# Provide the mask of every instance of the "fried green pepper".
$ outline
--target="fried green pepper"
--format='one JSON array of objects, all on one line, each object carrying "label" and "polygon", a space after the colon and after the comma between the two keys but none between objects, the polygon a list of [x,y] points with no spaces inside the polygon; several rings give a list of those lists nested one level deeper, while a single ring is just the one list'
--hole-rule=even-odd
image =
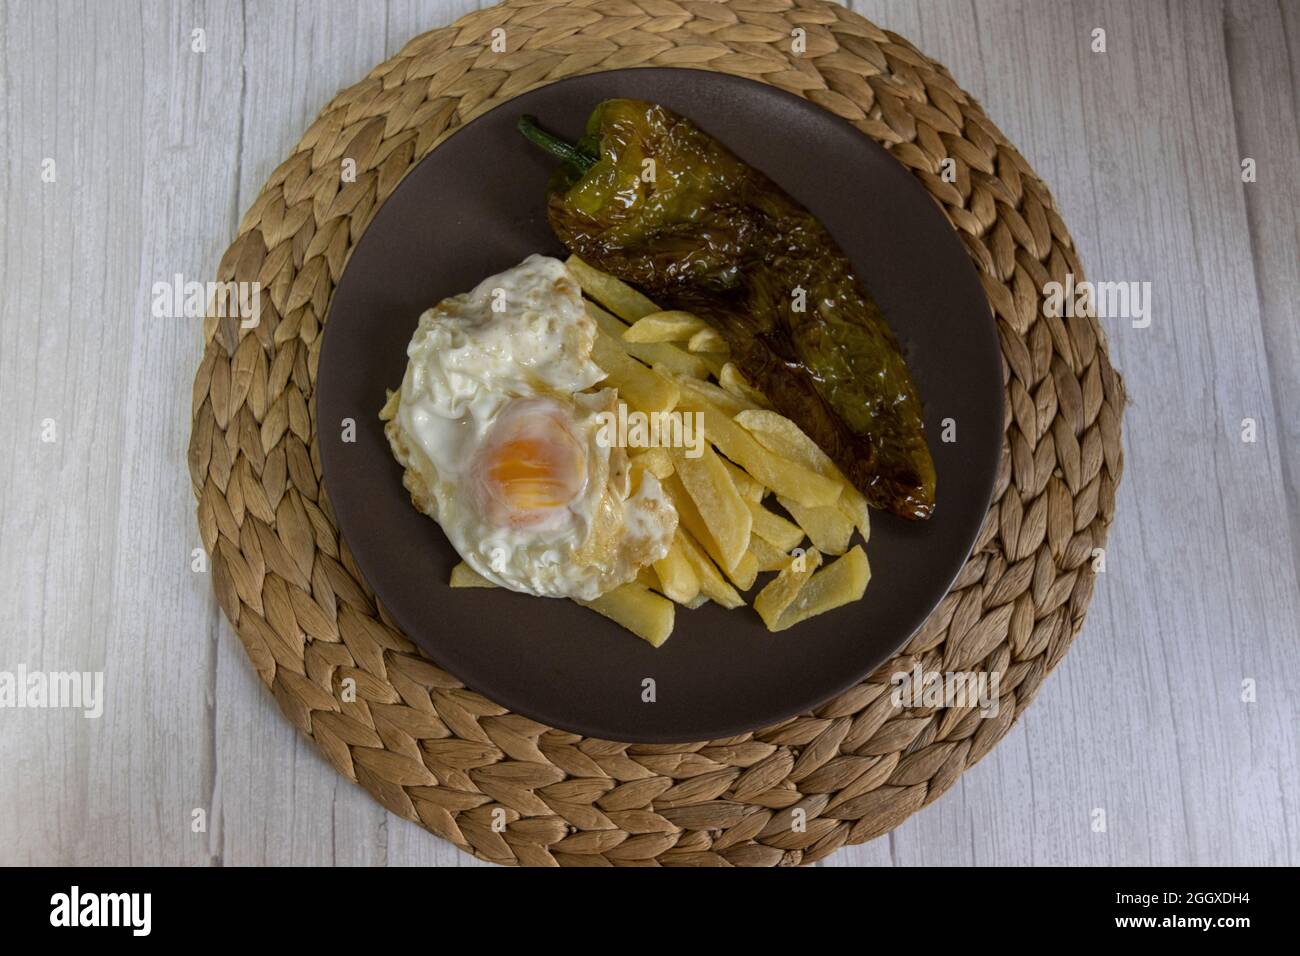
[{"label": "fried green pepper", "polygon": [[832,459],[872,505],[908,518],[928,518],[934,507],[935,472],[925,435],[920,401],[895,336],[846,257],[820,222],[762,173],[750,167],[690,121],[656,104],[617,98],[597,105],[578,144],[569,144],[540,129],[532,117],[520,118],[520,131],[562,161],[548,188],[548,218],[559,239],[584,261],[639,288],[664,308],[690,310],[715,327],[728,343],[732,359],[782,413],[796,422]]}]

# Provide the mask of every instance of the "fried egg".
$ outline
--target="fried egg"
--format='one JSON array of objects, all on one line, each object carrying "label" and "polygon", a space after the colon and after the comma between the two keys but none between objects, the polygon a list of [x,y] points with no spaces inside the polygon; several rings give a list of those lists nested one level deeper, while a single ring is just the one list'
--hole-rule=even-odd
[{"label": "fried egg", "polygon": [[665,556],[677,525],[677,512],[656,478],[647,472],[632,490],[626,452],[602,440],[601,413],[616,410],[617,392],[594,388],[606,374],[590,357],[597,327],[584,308],[579,287],[561,261],[534,254],[512,269],[486,279],[468,293],[450,297],[423,314],[407,349],[408,363],[401,387],[385,407],[386,432],[415,506],[440,524],[454,548],[471,568],[495,584],[534,595],[592,600],[635,577],[640,568]]}]

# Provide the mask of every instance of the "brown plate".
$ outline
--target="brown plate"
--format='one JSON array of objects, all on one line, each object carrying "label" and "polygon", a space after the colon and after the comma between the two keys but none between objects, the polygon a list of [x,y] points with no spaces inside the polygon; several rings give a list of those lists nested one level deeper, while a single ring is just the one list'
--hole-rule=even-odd
[{"label": "brown plate", "polygon": [[[944,595],[967,557],[989,506],[1003,433],[1003,375],[997,333],[978,278],[961,242],[926,190],[875,142],[815,104],[768,86],[725,74],[655,67],[572,77],[521,96],[465,125],[412,170],[373,219],[351,256],[329,308],[317,379],[318,430],[325,486],[358,567],[397,623],[434,661],[492,700],[531,718],[584,735],[635,742],[699,741],[753,730],[815,707],[868,675],[901,647]],[[536,252],[564,256],[546,221],[543,192],[554,163],[514,130],[519,114],[534,113],[545,127],[575,140],[596,102],[613,96],[652,100],[688,116],[818,215],[851,259],[904,344],[921,397],[937,473],[937,508],[929,522],[913,523],[874,511],[867,552],[874,575],[863,600],[773,636],[750,609],[678,608],[674,634],[657,650],[595,613],[569,602],[495,590],[453,590],[446,583],[457,556],[436,524],[412,508],[377,417],[388,388],[398,387],[406,365],[405,350],[421,311]],[[356,420],[355,442],[341,441],[343,419]],[[655,680],[655,702],[643,702],[643,680]],[[941,441],[945,419],[952,419],[956,441]]]}]

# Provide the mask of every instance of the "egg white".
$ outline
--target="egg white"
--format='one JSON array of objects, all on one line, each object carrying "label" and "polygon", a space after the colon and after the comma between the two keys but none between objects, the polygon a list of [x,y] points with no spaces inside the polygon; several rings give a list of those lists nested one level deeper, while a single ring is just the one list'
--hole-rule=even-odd
[{"label": "egg white", "polygon": [[[468,293],[448,298],[423,314],[408,347],[408,364],[386,432],[415,506],[439,522],[455,550],[476,572],[499,586],[535,595],[590,600],[635,577],[639,568],[666,555],[678,520],[674,507],[655,477],[647,473],[634,491],[629,486],[626,452],[599,441],[601,413],[616,408],[617,394],[611,389],[591,391],[606,375],[590,358],[597,327],[584,308],[579,287],[561,261],[534,254],[512,269],[486,279]],[[531,427],[531,417],[540,433],[559,435],[580,455],[585,474],[579,476],[571,499],[542,513],[511,514],[484,493],[483,461],[497,435]]]}]

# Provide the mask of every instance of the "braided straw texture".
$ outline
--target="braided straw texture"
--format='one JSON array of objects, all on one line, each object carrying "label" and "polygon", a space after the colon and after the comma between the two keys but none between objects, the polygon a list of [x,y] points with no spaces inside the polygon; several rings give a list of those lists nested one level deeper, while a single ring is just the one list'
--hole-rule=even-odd
[{"label": "braided straw texture", "polygon": [[[487,861],[529,865],[802,865],[887,832],[941,794],[1005,734],[1078,633],[1094,586],[1092,552],[1106,541],[1122,467],[1120,425],[1124,392],[1095,319],[1044,317],[1041,306],[1044,283],[1083,273],[1068,233],[1043,182],[946,70],[901,38],[823,0],[511,0],[420,36],[331,101],[262,189],[219,266],[220,280],[261,282],[262,323],[251,331],[211,314],[205,322],[205,351],[194,385],[189,466],[218,601],[287,718],[316,742],[337,771],[368,789],[383,806]],[[1005,364],[1007,422],[1002,462],[992,504],[972,554],[949,593],[906,647],[874,675],[812,712],[749,734],[694,744],[628,745],[557,731],[496,706],[429,661],[392,624],[353,564],[321,483],[313,395],[323,320],[349,254],[375,211],[408,171],[460,125],[527,90],[569,75],[640,66],[685,66],[742,75],[805,97],[849,121],[891,151],[928,189],[970,251],[998,324]],[[1000,671],[1000,707],[995,718],[968,708],[900,708],[891,701],[889,673],[924,669]],[[356,182],[341,183],[341,158],[356,160]],[[795,27],[806,30],[806,53],[790,52]],[[489,50],[497,27],[505,28],[507,53]],[[940,177],[943,159],[956,160],[956,182]]]}]

